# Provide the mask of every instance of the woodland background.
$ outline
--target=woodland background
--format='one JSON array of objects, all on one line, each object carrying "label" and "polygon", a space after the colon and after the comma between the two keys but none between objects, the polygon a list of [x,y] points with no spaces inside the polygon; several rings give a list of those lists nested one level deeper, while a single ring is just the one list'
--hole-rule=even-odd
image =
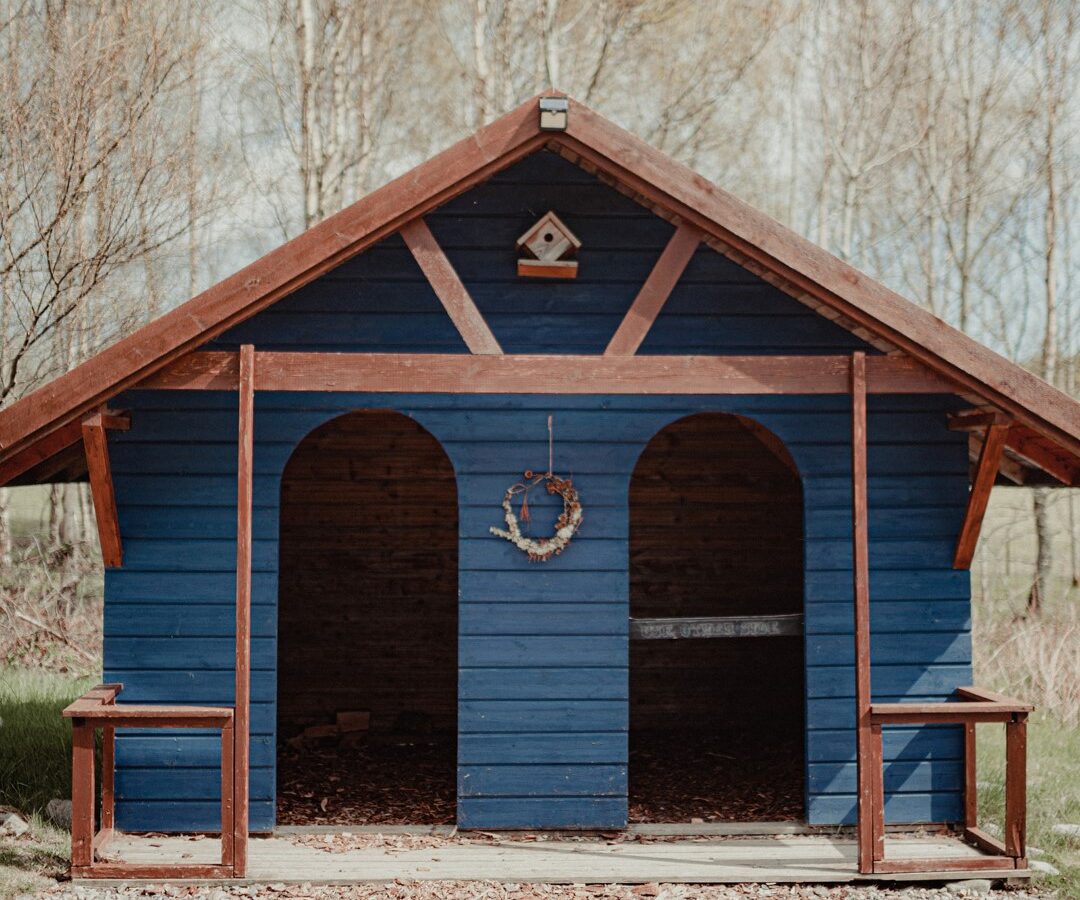
[{"label": "woodland background", "polygon": [[[247,0],[126,0],[0,0],[0,404],[7,404],[544,88],[557,86],[984,342],[1075,395],[1080,389],[1080,152],[1077,83],[1080,78],[1080,4],[1058,0],[519,0]],[[22,612],[17,643],[34,639],[44,627],[63,634],[93,582],[93,519],[84,487],[56,486],[43,492],[0,491],[0,558],[9,572],[3,603]],[[998,490],[976,570],[978,593],[1011,620],[1038,620],[1047,605],[1062,610],[1080,580],[1077,491]],[[1072,611],[1064,627],[1080,639]]]},{"label": "woodland background", "polygon": [[[0,404],[4,406],[546,87],[558,87],[1064,390],[1080,393],[1080,3],[1062,0],[224,0],[0,0]],[[1080,821],[1080,791],[1074,778],[1080,752],[1080,498],[1076,492],[997,488],[974,570],[977,681],[1033,699],[1043,711],[1031,735],[1033,835],[1065,869],[1080,877],[1080,853],[1048,830],[1052,821]],[[89,497],[80,485],[0,491],[0,712],[27,737],[0,754],[0,799],[32,810],[62,789],[67,763],[55,710],[100,668],[101,573]],[[43,688],[28,669],[62,674]]]}]

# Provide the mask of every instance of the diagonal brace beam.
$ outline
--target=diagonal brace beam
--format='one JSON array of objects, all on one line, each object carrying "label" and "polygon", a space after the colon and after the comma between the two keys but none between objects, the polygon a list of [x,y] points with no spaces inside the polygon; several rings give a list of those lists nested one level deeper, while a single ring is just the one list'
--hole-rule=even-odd
[{"label": "diagonal brace beam", "polygon": [[989,424],[983,443],[955,551],[953,565],[955,569],[970,569],[993,485],[1000,467],[1009,432],[1009,424]]},{"label": "diagonal brace beam", "polygon": [[81,430],[103,562],[106,567],[120,567],[122,563],[122,544],[108,449],[107,430],[128,430],[131,420],[126,414],[105,410],[84,418],[81,424]]},{"label": "diagonal brace beam", "polygon": [[401,235],[471,353],[476,354],[501,355],[503,351],[458,275],[424,220],[418,217],[407,223],[400,230]]},{"label": "diagonal brace beam", "polygon": [[647,335],[700,243],[702,233],[694,226],[683,221],[678,227],[658,259],[634,301],[609,343],[605,351],[605,356],[630,356],[635,354]]}]

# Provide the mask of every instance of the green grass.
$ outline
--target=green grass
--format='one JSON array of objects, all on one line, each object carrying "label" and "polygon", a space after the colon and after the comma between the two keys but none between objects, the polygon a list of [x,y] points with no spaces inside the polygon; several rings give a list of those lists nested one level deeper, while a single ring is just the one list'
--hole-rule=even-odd
[{"label": "green grass", "polygon": [[5,900],[45,889],[51,886],[66,872],[70,851],[70,838],[67,832],[59,829],[46,822],[39,816],[34,816],[30,821],[31,831],[17,839],[0,837],[0,900]]},{"label": "green grass", "polygon": [[[1030,722],[1028,732],[1028,845],[1044,851],[1044,855],[1030,854],[1030,859],[1049,862],[1061,871],[1060,876],[1038,876],[1038,887],[1056,891],[1060,897],[1080,900],[1080,839],[1055,835],[1050,828],[1056,823],[1080,823],[1080,728],[1066,728],[1052,718],[1037,713]],[[1002,826],[1004,806],[1004,727],[997,725],[983,725],[978,728],[978,769],[980,822]]]},{"label": "green grass", "polygon": [[41,814],[49,799],[70,797],[71,742],[69,725],[60,715],[62,708],[94,684],[95,679],[39,670],[5,668],[0,671],[0,805],[14,807],[29,819],[31,830],[18,839],[0,837],[0,900],[43,889],[66,871],[70,848],[69,833],[46,822]]},{"label": "green grass", "polygon": [[61,710],[93,685],[96,679],[38,670],[7,668],[0,671],[0,805],[7,805],[29,814],[41,812],[50,799],[70,797],[71,731],[69,723],[61,717]]}]

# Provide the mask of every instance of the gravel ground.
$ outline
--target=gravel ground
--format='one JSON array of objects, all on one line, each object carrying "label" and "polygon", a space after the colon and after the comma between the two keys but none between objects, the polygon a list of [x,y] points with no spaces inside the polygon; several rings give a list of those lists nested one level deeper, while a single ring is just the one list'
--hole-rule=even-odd
[{"label": "gravel ground", "polygon": [[[151,885],[123,888],[99,888],[63,884],[36,896],[56,900],[166,900],[170,898],[208,898],[212,900],[235,898],[312,898],[331,900],[338,898],[413,900],[583,900],[656,898],[660,900],[743,900],[747,898],[768,898],[772,900],[960,900],[986,897],[982,891],[955,884],[950,888],[936,886],[883,889],[872,887],[793,885],[756,885],[714,886],[678,884],[600,885],[506,884],[492,882],[458,882],[444,881],[400,882],[388,884],[346,886],[292,885],[281,884],[222,887]],[[1026,890],[993,891],[1000,900],[1030,900],[1039,896],[1037,892]]]}]

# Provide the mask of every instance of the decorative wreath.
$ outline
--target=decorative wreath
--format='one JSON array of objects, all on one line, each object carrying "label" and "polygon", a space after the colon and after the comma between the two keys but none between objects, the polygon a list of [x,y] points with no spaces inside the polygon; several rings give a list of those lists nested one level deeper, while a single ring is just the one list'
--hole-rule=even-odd
[{"label": "decorative wreath", "polygon": [[[506,529],[490,527],[491,534],[505,538],[527,554],[531,562],[543,562],[562,552],[576,533],[583,519],[583,511],[579,496],[570,479],[563,479],[550,472],[539,474],[527,470],[524,474],[524,481],[513,484],[505,492],[502,504],[505,514]],[[522,535],[518,519],[512,508],[512,500],[515,495],[522,494],[521,519],[527,522],[531,519],[528,506],[528,491],[543,482],[548,493],[560,495],[563,500],[563,510],[556,522],[554,535],[540,540]]]}]

